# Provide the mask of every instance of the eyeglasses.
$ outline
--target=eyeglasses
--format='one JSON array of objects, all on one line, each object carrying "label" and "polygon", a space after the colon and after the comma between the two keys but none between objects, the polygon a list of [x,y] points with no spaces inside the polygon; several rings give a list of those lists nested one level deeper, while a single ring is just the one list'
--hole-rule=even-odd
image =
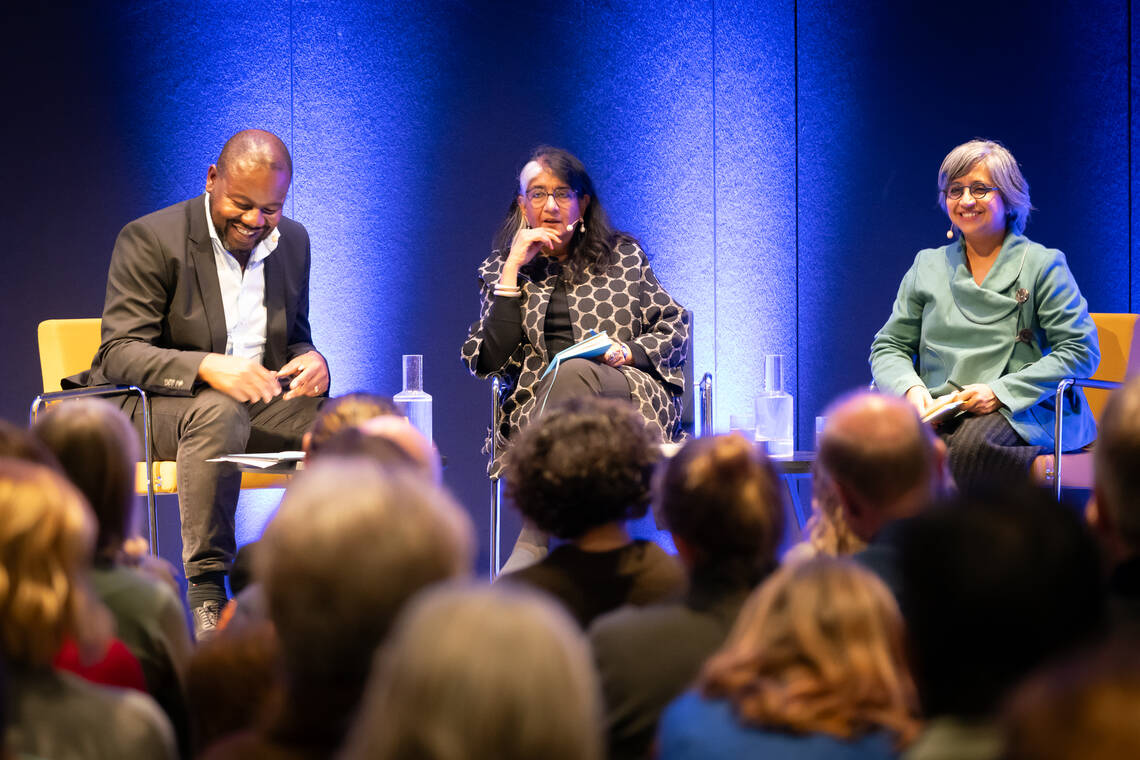
[{"label": "eyeglasses", "polygon": [[531,204],[536,207],[540,207],[545,206],[548,197],[553,196],[556,202],[560,206],[567,206],[577,195],[576,191],[571,188],[565,187],[561,187],[548,192],[547,190],[540,188],[535,188],[527,191],[526,196]]},{"label": "eyeglasses", "polygon": [[961,199],[964,193],[968,191],[972,198],[976,200],[984,200],[988,194],[998,188],[991,186],[987,186],[980,182],[976,182],[968,186],[962,185],[951,185],[945,192],[947,198],[955,200]]}]

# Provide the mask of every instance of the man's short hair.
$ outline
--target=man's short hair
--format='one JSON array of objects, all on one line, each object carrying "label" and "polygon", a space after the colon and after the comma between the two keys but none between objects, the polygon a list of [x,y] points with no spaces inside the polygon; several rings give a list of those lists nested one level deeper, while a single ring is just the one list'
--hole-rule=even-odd
[{"label": "man's short hair", "polygon": [[753,585],[775,566],[777,548],[783,532],[783,486],[778,474],[765,455],[751,442],[738,434],[691,439],[661,470],[654,483],[655,501],[669,529],[699,553],[694,572],[723,568],[748,577],[740,579]]},{"label": "man's short hair", "polygon": [[471,524],[465,513],[444,490],[405,468],[383,468],[368,460],[329,457],[302,472],[290,486],[274,519],[269,523],[254,559],[255,577],[264,584],[269,612],[281,638],[286,668],[296,683],[363,683],[372,652],[383,639],[403,604],[422,587],[468,570],[473,540]]},{"label": "man's short hair", "polygon": [[1120,539],[1133,550],[1140,551],[1140,457],[1140,378],[1134,378],[1111,396],[1101,416],[1096,444],[1093,448],[1095,481],[1098,497],[1098,508],[1107,511]]},{"label": "man's short hair", "polygon": [[[922,424],[914,410],[902,400],[873,393],[855,393],[843,397],[831,405],[824,414],[830,419],[820,442],[817,459],[830,478],[868,504],[885,507],[914,490],[928,484],[933,476],[937,460],[932,435],[928,427]],[[848,413],[862,414],[862,418],[849,422],[858,424],[843,424],[842,417]]]},{"label": "man's short hair", "polygon": [[293,164],[287,147],[283,141],[273,133],[258,129],[248,129],[237,133],[227,140],[220,154],[216,165],[220,174],[225,175],[238,163],[251,163],[266,166],[274,171],[285,172],[292,178]]},{"label": "man's short hair", "polygon": [[505,471],[509,494],[520,511],[540,529],[563,539],[576,539],[590,529],[612,522],[645,516],[648,506],[651,480],[659,455],[659,443],[639,411],[628,403],[594,397],[570,400],[547,412],[523,430],[506,456]]}]

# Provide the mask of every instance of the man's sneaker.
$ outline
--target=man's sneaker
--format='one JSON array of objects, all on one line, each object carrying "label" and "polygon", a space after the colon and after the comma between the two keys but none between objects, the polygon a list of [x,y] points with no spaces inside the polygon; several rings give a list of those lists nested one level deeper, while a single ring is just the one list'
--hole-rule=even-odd
[{"label": "man's sneaker", "polygon": [[193,608],[192,612],[194,628],[194,639],[200,643],[209,639],[217,633],[219,618],[224,603],[214,600],[208,600]]}]

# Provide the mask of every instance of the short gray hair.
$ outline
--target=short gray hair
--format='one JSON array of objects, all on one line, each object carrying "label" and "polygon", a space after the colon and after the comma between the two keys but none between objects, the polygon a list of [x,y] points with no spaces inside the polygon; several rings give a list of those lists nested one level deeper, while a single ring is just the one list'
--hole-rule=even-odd
[{"label": "short gray hair", "polygon": [[984,162],[1006,206],[1007,229],[1015,234],[1023,233],[1032,209],[1028,184],[1011,152],[998,141],[976,139],[957,146],[943,159],[938,176],[938,202],[943,211],[947,211],[946,192],[951,182],[965,175],[978,163]]},{"label": "short gray hair", "polygon": [[367,690],[343,755],[346,760],[404,758],[451,760],[494,757],[503,760],[596,760],[602,757],[603,712],[601,694],[585,636],[563,608],[547,596],[520,586],[450,585],[424,592],[409,605],[387,644],[378,651]]},{"label": "short gray hair", "polygon": [[255,576],[264,586],[270,614],[282,642],[285,664],[293,682],[321,684],[363,682],[373,650],[383,640],[404,603],[424,587],[468,571],[474,536],[468,517],[448,493],[411,469],[385,468],[365,459],[330,456],[305,469],[290,485],[276,515],[268,525],[255,556]]}]

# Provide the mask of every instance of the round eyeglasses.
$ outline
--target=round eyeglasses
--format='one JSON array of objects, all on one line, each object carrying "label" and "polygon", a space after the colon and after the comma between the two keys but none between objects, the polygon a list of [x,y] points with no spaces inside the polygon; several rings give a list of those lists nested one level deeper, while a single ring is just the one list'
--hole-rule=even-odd
[{"label": "round eyeglasses", "polygon": [[567,206],[578,195],[572,188],[564,187],[560,187],[552,191],[548,191],[542,188],[534,188],[527,191],[526,196],[531,204],[536,207],[540,207],[545,205],[548,197],[553,196],[556,203],[560,206]]},{"label": "round eyeglasses", "polygon": [[957,184],[949,187],[945,192],[946,196],[950,199],[955,200],[961,199],[964,193],[968,191],[972,198],[976,200],[984,200],[988,194],[997,188],[993,186],[987,186],[980,182],[976,182],[968,186]]}]

